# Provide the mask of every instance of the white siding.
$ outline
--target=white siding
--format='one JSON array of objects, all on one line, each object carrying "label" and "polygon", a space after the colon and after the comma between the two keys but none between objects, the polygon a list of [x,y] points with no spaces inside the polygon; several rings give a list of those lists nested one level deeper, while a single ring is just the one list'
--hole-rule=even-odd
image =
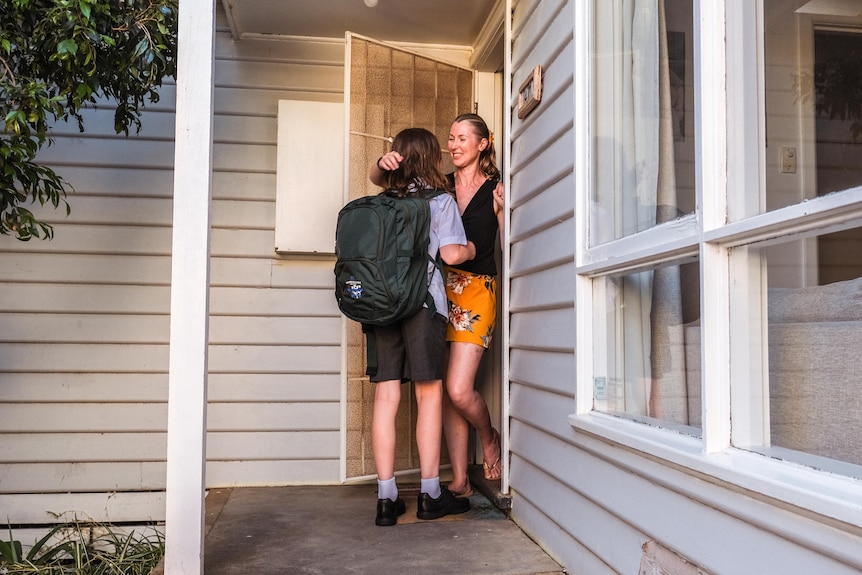
[{"label": "white siding", "polygon": [[574,3],[563,0],[516,0],[513,13],[512,84],[515,90],[537,64],[544,67],[543,102],[524,120],[513,119],[511,169],[511,308],[510,343],[511,485],[513,496],[512,518],[572,574],[638,573],[644,543],[654,540],[713,573],[859,573],[862,567],[862,541],[854,529],[820,518],[796,513],[768,498],[703,478],[585,433],[576,433],[567,418],[575,409],[575,206],[575,130],[586,130],[587,126],[574,126],[575,99],[588,96],[574,93]]},{"label": "white siding", "polygon": [[[141,133],[128,139],[114,134],[112,110],[105,108],[86,111],[84,135],[72,123],[55,127],[55,144],[40,155],[76,188],[68,198],[73,213],[66,219],[61,211],[36,210],[55,226],[55,240],[22,242],[0,236],[0,291],[0,478],[0,509],[11,524],[47,523],[50,512],[73,511],[100,521],[127,522],[164,520],[174,113],[174,85],[164,86],[159,102],[147,107]],[[209,379],[208,486],[339,482],[341,321],[331,290],[331,260],[278,258],[274,252],[277,103],[279,99],[342,101],[344,47],[339,41],[232,40],[221,15],[216,44]]]}]

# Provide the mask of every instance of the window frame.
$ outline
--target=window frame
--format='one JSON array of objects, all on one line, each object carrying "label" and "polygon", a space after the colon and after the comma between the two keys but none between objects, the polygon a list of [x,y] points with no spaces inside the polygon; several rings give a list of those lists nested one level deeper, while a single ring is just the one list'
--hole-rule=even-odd
[{"label": "window frame", "polygon": [[[732,357],[731,301],[761,305],[751,299],[748,283],[731,281],[757,269],[759,262],[733,252],[733,248],[814,235],[853,224],[862,225],[862,186],[728,223],[728,203],[733,201],[732,189],[765,189],[763,136],[765,132],[763,30],[763,2],[694,0],[694,75],[696,171],[696,214],[599,246],[589,246],[590,195],[596,181],[592,161],[594,67],[594,2],[575,3],[575,124],[585,128],[575,130],[575,170],[577,215],[575,300],[576,304],[576,399],[569,421],[577,433],[595,436],[661,460],[686,473],[716,483],[731,483],[758,500],[781,502],[861,528],[862,481],[852,476],[835,473],[781,458],[781,448],[761,448],[756,452],[735,446],[762,444],[769,416],[752,419],[750,410],[768,409],[767,377],[751,378],[751,370],[759,367]],[[696,437],[593,411],[593,335],[596,319],[593,315],[593,283],[596,278],[623,271],[632,271],[695,255],[700,259],[702,325],[710,327],[702,331],[702,436]],[[727,122],[727,118],[750,118],[756,114],[756,121]],[[764,398],[765,408],[748,400],[759,395]],[[732,396],[746,398],[733,403]],[[758,57],[748,58],[753,48]]]}]

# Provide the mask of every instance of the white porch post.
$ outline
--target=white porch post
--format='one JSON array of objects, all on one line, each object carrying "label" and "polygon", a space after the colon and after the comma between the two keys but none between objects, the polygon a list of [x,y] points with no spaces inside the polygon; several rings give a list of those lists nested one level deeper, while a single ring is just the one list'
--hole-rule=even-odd
[{"label": "white porch post", "polygon": [[209,255],[211,184],[215,2],[211,0],[181,0],[179,4],[175,150],[172,256],[166,512],[166,552],[164,566],[166,575],[203,574],[207,379],[208,320],[209,310]]}]

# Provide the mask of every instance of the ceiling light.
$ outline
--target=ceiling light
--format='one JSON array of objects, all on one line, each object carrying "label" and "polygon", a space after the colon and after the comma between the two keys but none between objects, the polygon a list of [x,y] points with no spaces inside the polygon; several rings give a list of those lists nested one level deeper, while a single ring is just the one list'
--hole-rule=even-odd
[{"label": "ceiling light", "polygon": [[377,6],[378,2],[378,0],[364,0],[365,5],[370,8]]}]

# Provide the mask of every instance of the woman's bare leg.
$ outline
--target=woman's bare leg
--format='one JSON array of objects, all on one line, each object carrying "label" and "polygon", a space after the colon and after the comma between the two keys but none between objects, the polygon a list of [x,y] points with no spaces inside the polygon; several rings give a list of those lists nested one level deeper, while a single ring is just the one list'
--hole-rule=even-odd
[{"label": "woman's bare leg", "polygon": [[[482,444],[484,461],[490,466],[495,464],[500,458],[500,448],[491,425],[490,415],[485,401],[475,388],[475,379],[485,348],[479,345],[463,342],[451,342],[450,347],[446,383],[447,401],[444,401],[444,428],[453,468],[453,485],[454,490],[467,484],[467,446],[469,438],[469,429],[467,422],[474,427]],[[492,479],[500,478],[495,474]]]}]

